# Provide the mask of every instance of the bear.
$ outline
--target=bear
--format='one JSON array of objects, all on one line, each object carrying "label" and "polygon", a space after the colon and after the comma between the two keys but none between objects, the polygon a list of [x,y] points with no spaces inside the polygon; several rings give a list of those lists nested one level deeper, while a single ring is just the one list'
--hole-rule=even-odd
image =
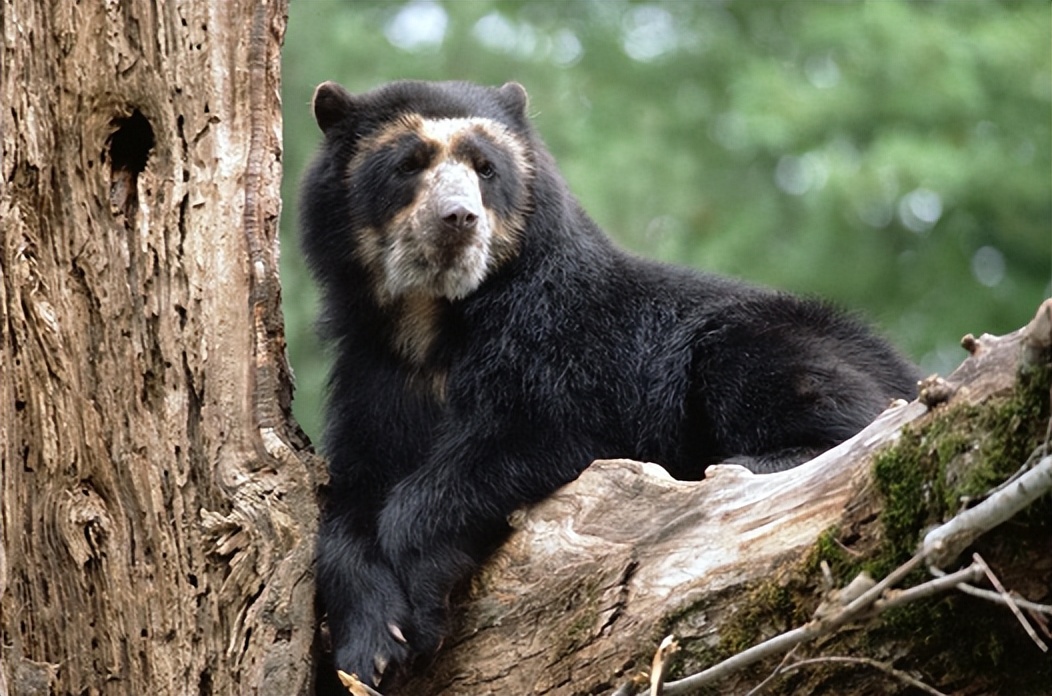
[{"label": "bear", "polygon": [[823,302],[636,256],[616,246],[583,211],[529,119],[527,91],[515,82],[492,88],[464,82],[397,81],[354,96],[333,81],[317,86],[311,108],[324,138],[301,183],[301,244],[321,294],[320,331],[333,350],[322,445],[330,473],[317,542],[316,583],[320,609],[326,617],[334,667],[374,685],[395,683],[436,652],[447,630],[449,594],[506,538],[510,512],[541,500],[576,477],[595,459],[627,458],[658,463],[677,479],[702,479],[709,464],[731,461],[761,474],[791,467],[855,435],[895,399],[915,397],[918,370],[864,322]]}]

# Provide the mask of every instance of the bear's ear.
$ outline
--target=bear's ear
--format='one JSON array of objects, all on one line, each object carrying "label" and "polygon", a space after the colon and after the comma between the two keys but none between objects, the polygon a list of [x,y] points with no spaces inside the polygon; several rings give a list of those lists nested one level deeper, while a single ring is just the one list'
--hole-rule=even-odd
[{"label": "bear's ear", "polygon": [[528,102],[528,95],[525,88],[519,82],[508,82],[498,89],[498,94],[502,103],[511,114],[519,118],[525,119]]},{"label": "bear's ear", "polygon": [[317,122],[323,133],[327,133],[331,127],[350,116],[355,111],[355,99],[348,91],[335,82],[327,81],[317,86],[312,99],[312,111]]}]

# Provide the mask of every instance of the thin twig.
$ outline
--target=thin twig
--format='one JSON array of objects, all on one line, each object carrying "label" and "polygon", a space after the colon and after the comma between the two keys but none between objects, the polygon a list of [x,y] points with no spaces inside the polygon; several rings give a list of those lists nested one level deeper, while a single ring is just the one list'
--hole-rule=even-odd
[{"label": "thin twig", "polygon": [[925,560],[924,553],[919,553],[897,568],[886,577],[838,612],[820,620],[814,620],[803,626],[773,637],[741,652],[701,672],[667,684],[664,692],[665,696],[677,696],[689,693],[700,686],[714,682],[758,661],[781,653],[799,644],[834,631],[863,613],[879,598],[886,589],[901,581]]},{"label": "thin twig", "polygon": [[[962,582],[956,585],[956,589],[966,594],[1002,605],[1008,605],[1002,595],[997,592],[979,588],[965,582]],[[1009,595],[1019,608],[1038,613],[1052,615],[1052,605],[1042,604],[1025,599],[1010,591]],[[940,578],[947,577],[947,573],[935,567],[928,568],[932,574]]]},{"label": "thin twig", "polygon": [[[1043,651],[1047,648],[1023,617],[1018,605],[976,554],[976,562],[966,568],[909,589],[892,593],[887,592],[926,560],[932,573],[939,574],[938,567],[953,558],[965,547],[981,535],[1009,519],[1041,496],[1052,490],[1052,456],[1048,456],[1046,443],[1045,455],[1034,466],[1007,485],[997,489],[978,505],[962,512],[925,536],[920,551],[882,580],[840,609],[820,618],[813,619],[805,625],[770,638],[700,672],[664,685],[663,696],[681,696],[726,677],[758,661],[795,649],[801,644],[831,633],[853,620],[878,614],[886,609],[923,598],[976,581],[986,573],[999,591],[999,599],[1010,607],[1035,642]],[[750,693],[754,693],[778,674],[793,669],[795,664],[784,667],[788,654],[773,674]],[[889,666],[862,658],[835,658],[842,660],[854,660],[882,668]],[[935,694],[940,693],[925,685],[916,687]],[[625,692],[626,683],[614,695]]]},{"label": "thin twig", "polygon": [[760,693],[775,679],[784,672],[785,668],[791,661],[800,646],[798,645],[792,648],[783,658],[779,665],[774,669],[770,675],[748,692],[745,696],[755,696]]},{"label": "thin twig", "polygon": [[802,667],[818,664],[831,663],[865,665],[879,670],[917,689],[934,696],[948,696],[905,672],[895,668],[890,665],[870,658],[837,656],[811,658],[798,661],[791,664],[783,670],[784,674]]},{"label": "thin twig", "polygon": [[355,674],[349,674],[338,669],[337,674],[342,684],[352,696],[383,696],[378,692],[360,680]]},{"label": "thin twig", "polygon": [[1044,652],[1048,652],[1048,646],[1043,642],[1023,615],[1016,603],[1006,590],[1003,585],[978,553],[974,553],[973,556],[974,563],[979,565],[983,570],[990,581],[1034,642]]},{"label": "thin twig", "polygon": [[645,687],[648,682],[648,675],[643,671],[637,671],[630,677],[614,692],[609,696],[634,696],[641,687]]},{"label": "thin twig", "polygon": [[[965,583],[957,584],[957,589],[967,594],[1000,604],[1007,604],[1003,595],[997,592],[982,589]],[[1008,594],[1011,599],[1020,609],[1052,616],[1052,605],[1042,604],[1025,599],[1010,591]]]},{"label": "thin twig", "polygon": [[837,627],[848,622],[879,599],[887,589],[892,587],[902,580],[914,570],[925,560],[927,552],[922,550],[892,572],[885,578],[877,583],[869,590],[847,605],[843,610],[844,618],[833,617],[836,621],[829,621]]}]

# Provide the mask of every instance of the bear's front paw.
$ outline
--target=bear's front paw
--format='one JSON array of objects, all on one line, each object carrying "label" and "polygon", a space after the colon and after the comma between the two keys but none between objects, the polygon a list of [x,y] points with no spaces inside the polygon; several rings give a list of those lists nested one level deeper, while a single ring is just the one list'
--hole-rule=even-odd
[{"label": "bear's front paw", "polygon": [[358,625],[348,625],[349,639],[342,645],[334,647],[334,660],[337,670],[357,677],[361,682],[378,687],[385,675],[389,676],[397,672],[399,667],[405,665],[412,655],[399,621],[391,620],[385,621],[362,620]]}]

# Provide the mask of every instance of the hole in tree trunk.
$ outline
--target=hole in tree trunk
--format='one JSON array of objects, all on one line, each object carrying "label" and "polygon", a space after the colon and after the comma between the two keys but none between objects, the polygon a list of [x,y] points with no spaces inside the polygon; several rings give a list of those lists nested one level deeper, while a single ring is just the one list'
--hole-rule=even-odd
[{"label": "hole in tree trunk", "polygon": [[140,173],[145,170],[149,154],[155,143],[154,132],[148,120],[140,111],[134,110],[131,115],[114,121],[115,130],[109,138],[109,158],[111,167],[110,202],[115,216],[122,218],[125,224],[131,226],[138,204],[137,195],[137,180]]}]

